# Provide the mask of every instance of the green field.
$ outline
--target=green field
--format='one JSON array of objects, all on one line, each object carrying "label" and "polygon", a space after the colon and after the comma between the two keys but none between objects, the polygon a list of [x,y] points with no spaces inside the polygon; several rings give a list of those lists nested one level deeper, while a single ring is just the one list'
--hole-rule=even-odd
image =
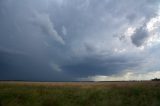
[{"label": "green field", "polygon": [[155,82],[148,81],[144,82],[76,82],[64,82],[44,83],[16,82],[0,82],[0,106],[160,106],[160,82]]}]

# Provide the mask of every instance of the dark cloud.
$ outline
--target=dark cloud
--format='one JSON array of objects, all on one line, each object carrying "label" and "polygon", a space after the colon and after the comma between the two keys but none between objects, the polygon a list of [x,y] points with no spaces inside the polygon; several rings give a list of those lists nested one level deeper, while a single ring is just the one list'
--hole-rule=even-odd
[{"label": "dark cloud", "polygon": [[[65,75],[56,72],[50,67],[49,66],[48,62],[47,62],[41,58],[37,58],[24,55],[20,54],[16,54],[5,52],[0,51],[0,67],[1,71],[0,78],[2,80],[20,80],[37,81],[64,81],[64,79],[67,80],[71,80],[71,78],[69,78]],[[61,76],[64,78],[59,79],[59,76]],[[53,77],[54,75],[54,79]]]},{"label": "dark cloud", "polygon": [[136,29],[135,33],[131,36],[132,43],[136,46],[138,47],[143,45],[148,37],[149,35],[146,29],[144,28],[146,27],[141,27],[137,29]]},{"label": "dark cloud", "polygon": [[[152,54],[149,49],[140,50],[139,47],[144,46],[146,41],[150,36],[148,31],[143,24],[147,24],[153,17],[157,16],[159,1],[157,0],[151,2],[148,0],[134,1],[136,0],[123,0],[120,2],[117,0],[75,0],[36,0],[32,1],[24,0],[17,1],[13,0],[0,0],[0,66],[0,79],[11,80],[43,80],[48,81],[61,80],[76,80],[80,78],[97,75],[110,75],[120,73],[126,70],[133,70],[137,69],[145,71],[143,60],[150,61],[149,57],[152,57],[154,61],[157,54]],[[132,35],[132,36],[127,35],[130,31],[130,30],[126,33],[127,28],[136,29]],[[117,38],[125,39],[125,42],[118,39]],[[119,35],[125,35],[120,37]],[[112,36],[116,35],[116,37]]]},{"label": "dark cloud", "polygon": [[[131,69],[135,67],[139,67],[137,66],[143,62],[138,60],[140,59],[133,58],[135,59],[129,60],[131,59],[127,59],[131,57],[122,56],[114,57],[116,56],[111,56],[106,58],[99,56],[91,56],[89,57],[88,57],[80,61],[75,63],[67,64],[63,66],[62,67],[63,70],[65,70],[65,73],[70,75],[75,78],[78,77],[76,78],[81,78],[90,76],[101,75],[111,75],[119,73],[122,73],[120,72],[127,69]],[[74,62],[74,60],[72,61]]]}]

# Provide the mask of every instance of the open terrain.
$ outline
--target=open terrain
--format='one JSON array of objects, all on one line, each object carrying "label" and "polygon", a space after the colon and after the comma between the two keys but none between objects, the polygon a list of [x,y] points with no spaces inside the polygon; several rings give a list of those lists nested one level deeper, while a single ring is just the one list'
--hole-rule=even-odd
[{"label": "open terrain", "polygon": [[158,81],[147,81],[133,82],[135,81],[129,82],[21,82],[1,81],[0,84],[0,106],[160,106],[160,82]]}]

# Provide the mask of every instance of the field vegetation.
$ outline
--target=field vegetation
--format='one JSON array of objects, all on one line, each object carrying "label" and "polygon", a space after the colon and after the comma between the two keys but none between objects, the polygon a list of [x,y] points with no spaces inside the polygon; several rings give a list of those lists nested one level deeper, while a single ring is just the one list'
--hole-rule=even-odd
[{"label": "field vegetation", "polygon": [[47,83],[41,82],[37,83],[31,82],[0,82],[0,106],[160,106],[160,82],[158,81],[154,81],[136,82],[132,81],[134,82],[61,82]]}]

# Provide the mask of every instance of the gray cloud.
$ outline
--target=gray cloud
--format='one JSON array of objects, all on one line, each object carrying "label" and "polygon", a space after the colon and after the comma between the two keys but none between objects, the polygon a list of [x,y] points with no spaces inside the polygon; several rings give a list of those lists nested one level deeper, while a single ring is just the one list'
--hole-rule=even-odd
[{"label": "gray cloud", "polygon": [[[17,79],[40,80],[75,80],[89,76],[104,75],[108,76],[115,74],[121,74],[123,71],[128,70],[144,72],[151,70],[157,71],[159,70],[157,56],[159,52],[159,45],[158,41],[154,42],[151,38],[154,38],[152,33],[147,29],[147,25],[153,17],[157,17],[157,13],[159,10],[159,1],[157,0],[152,1],[146,0],[123,0],[120,2],[117,0],[76,0],[33,0],[35,1],[25,0],[18,1],[10,0],[1,0],[0,3],[0,47],[3,47],[4,52],[0,52],[0,78],[5,79]],[[149,46],[145,44],[149,44],[152,40],[153,44]],[[157,51],[156,53],[151,52],[153,49]],[[154,66],[152,62],[157,62]],[[22,55],[23,53],[27,53],[27,55]],[[154,33],[158,33],[156,29]]]},{"label": "gray cloud", "polygon": [[33,20],[31,20],[35,23],[37,24],[35,25],[38,25],[44,33],[45,34],[51,36],[51,38],[55,39],[56,41],[64,45],[65,43],[65,41],[63,39],[54,28],[54,26],[51,20],[50,21],[50,17],[49,14],[45,13],[41,13],[35,12],[35,16]]},{"label": "gray cloud", "polygon": [[76,63],[68,64],[67,64],[63,66],[62,67],[63,70],[65,70],[66,74],[69,74],[73,76],[74,77],[80,78],[83,77],[99,75],[110,75],[114,74],[119,73],[125,69],[131,69],[137,67],[138,67],[138,65],[142,63],[142,61],[138,61],[138,59],[130,60],[124,56],[120,56],[116,57],[113,56],[105,58],[103,57],[94,56],[92,57],[88,57]]},{"label": "gray cloud", "polygon": [[137,29],[136,29],[135,33],[131,36],[132,43],[138,47],[144,44],[144,43],[148,37],[149,36],[148,31],[144,28],[146,27],[141,27]]}]

